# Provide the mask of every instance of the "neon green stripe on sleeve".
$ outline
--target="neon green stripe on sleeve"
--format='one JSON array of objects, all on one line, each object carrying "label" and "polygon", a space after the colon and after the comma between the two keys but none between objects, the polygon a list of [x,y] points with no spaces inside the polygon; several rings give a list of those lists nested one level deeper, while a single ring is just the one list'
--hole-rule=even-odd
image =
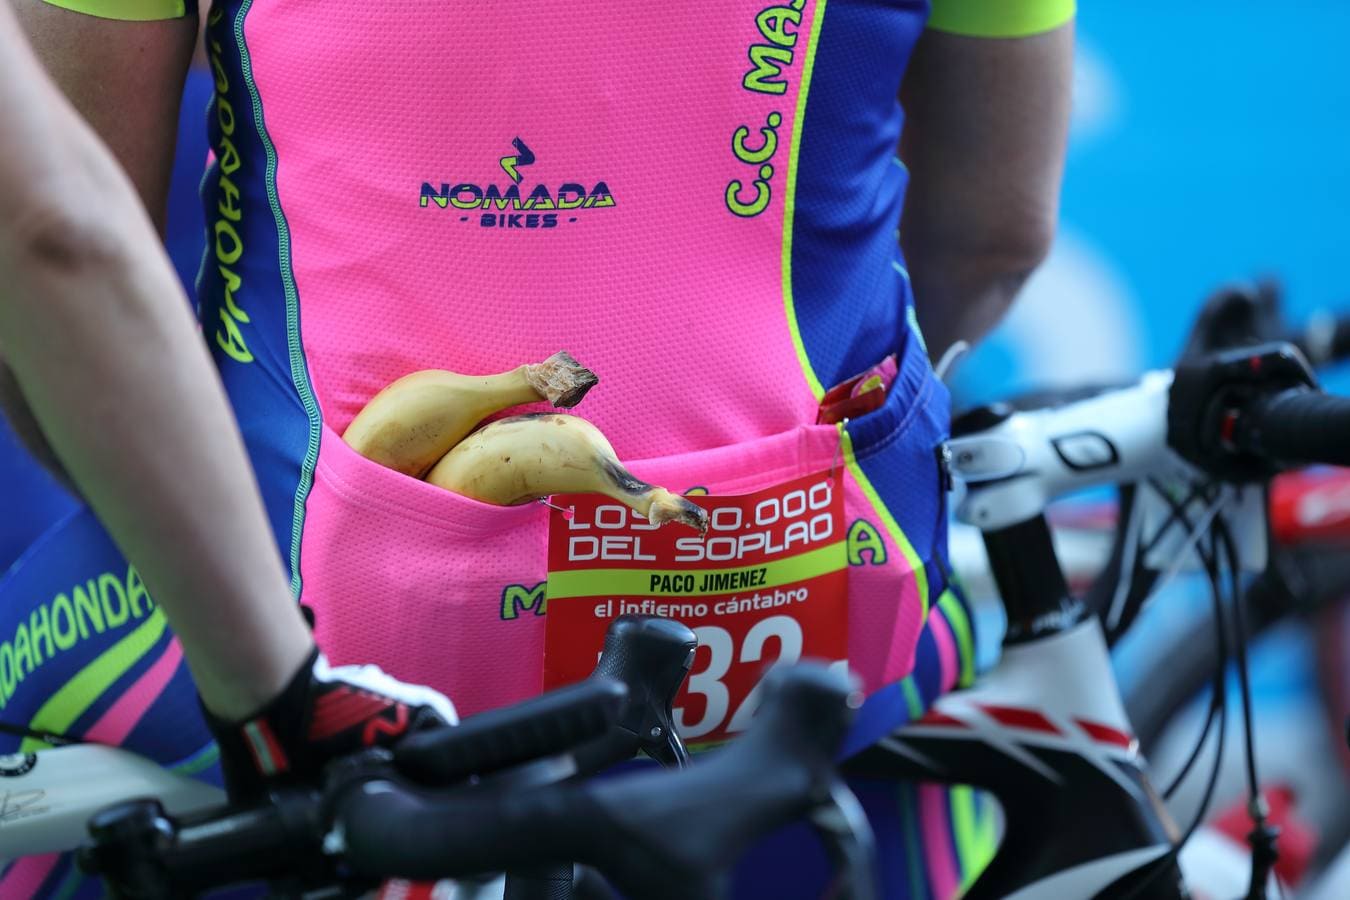
[{"label": "neon green stripe on sleeve", "polygon": [[43,0],[48,4],[91,16],[108,19],[128,21],[151,21],[181,18],[186,15],[187,9],[184,0]]},{"label": "neon green stripe on sleeve", "polygon": [[936,30],[966,36],[997,38],[1025,37],[1054,30],[1073,19],[1076,11],[1076,0],[933,0],[927,27]]}]

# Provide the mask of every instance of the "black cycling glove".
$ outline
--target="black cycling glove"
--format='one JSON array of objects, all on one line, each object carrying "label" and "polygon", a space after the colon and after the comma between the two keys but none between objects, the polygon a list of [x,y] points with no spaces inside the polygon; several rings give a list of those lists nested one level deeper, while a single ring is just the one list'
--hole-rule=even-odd
[{"label": "black cycling glove", "polygon": [[406,734],[426,728],[458,723],[454,707],[445,696],[430,688],[402,683],[372,665],[331,667],[316,647],[293,679],[276,699],[242,722],[225,722],[206,712],[207,722],[218,743],[227,790],[233,803],[259,798],[269,784],[315,779],[329,760],[375,746],[391,746]]}]

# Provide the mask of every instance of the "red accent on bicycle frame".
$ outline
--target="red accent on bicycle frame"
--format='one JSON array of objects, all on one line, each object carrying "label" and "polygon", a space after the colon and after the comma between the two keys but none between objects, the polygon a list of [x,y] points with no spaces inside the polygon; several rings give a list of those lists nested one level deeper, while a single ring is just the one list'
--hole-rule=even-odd
[{"label": "red accent on bicycle frame", "polygon": [[1303,542],[1330,541],[1350,543],[1350,469],[1338,468],[1289,472],[1276,476],[1271,485],[1269,507],[1272,532],[1276,541],[1283,545],[1297,545]]},{"label": "red accent on bicycle frame", "polygon": [[1096,742],[1114,745],[1128,750],[1133,746],[1134,740],[1129,734],[1106,725],[1075,718],[1075,723]]},{"label": "red accent on bicycle frame", "polygon": [[983,705],[980,708],[998,722],[1006,726],[1058,735],[1062,734],[1058,728],[1040,713],[1028,709]]},{"label": "red accent on bicycle frame", "polygon": [[1295,545],[1305,541],[1335,541],[1350,545],[1350,468],[1317,468],[1309,471],[1289,472],[1275,477],[1270,487],[1270,529],[1280,544]]},{"label": "red accent on bicycle frame", "polygon": [[[436,889],[440,882],[422,881],[417,882],[400,879],[392,879],[385,882],[378,895],[377,900],[433,900],[436,895]],[[450,896],[451,891],[447,891],[445,896]]]},{"label": "red accent on bicycle frame", "polygon": [[[1300,817],[1293,789],[1286,784],[1277,783],[1262,787],[1261,792],[1267,801],[1270,811],[1267,821],[1279,829],[1278,847],[1279,855],[1274,868],[1280,879],[1290,886],[1297,886],[1309,868],[1318,847],[1320,836],[1314,826]],[[1249,850],[1246,839],[1253,825],[1244,800],[1234,802],[1212,818],[1211,825],[1245,852]]]},{"label": "red accent on bicycle frame", "polygon": [[967,728],[971,727],[967,723],[961,720],[947,715],[935,710],[931,710],[915,724]]},{"label": "red accent on bicycle frame", "polygon": [[1236,410],[1228,410],[1224,415],[1221,424],[1221,439],[1224,444],[1231,444],[1237,422],[1238,414]]}]

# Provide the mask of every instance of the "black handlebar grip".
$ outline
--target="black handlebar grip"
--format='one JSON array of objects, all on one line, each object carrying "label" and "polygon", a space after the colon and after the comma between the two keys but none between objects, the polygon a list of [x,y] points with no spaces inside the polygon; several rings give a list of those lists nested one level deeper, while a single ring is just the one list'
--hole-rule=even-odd
[{"label": "black handlebar grip", "polygon": [[706,885],[755,839],[804,816],[830,798],[837,778],[832,760],[851,721],[857,698],[847,675],[813,663],[772,669],[762,680],[762,703],[747,734],[688,769],[670,774],[663,791],[636,775],[589,783],[586,794],[599,805],[604,820],[621,830],[624,840],[588,847],[589,861],[609,875],[621,892],[660,900],[707,896]]},{"label": "black handlebar grip", "polygon": [[628,693],[624,685],[611,679],[594,678],[558,689],[521,703],[469,717],[457,726],[419,732],[403,740],[393,752],[398,770],[422,782],[448,785],[475,774],[485,774],[537,758],[561,753],[604,733],[617,718]]},{"label": "black handlebar grip", "polygon": [[539,871],[583,858],[590,843],[617,844],[616,836],[594,826],[605,824],[581,784],[566,782],[541,784],[525,789],[489,783],[445,793],[392,778],[352,783],[333,798],[334,826],[344,837],[343,863],[355,874],[379,878],[398,877],[421,880],[463,877],[491,872]]},{"label": "black handlebar grip", "polygon": [[533,870],[509,872],[506,877],[503,900],[572,900],[573,886],[573,865],[564,863]]},{"label": "black handlebar grip", "polygon": [[1242,428],[1235,441],[1245,449],[1284,463],[1321,463],[1333,465],[1350,466],[1350,397],[1337,396],[1296,388],[1253,402],[1239,421]]},{"label": "black handlebar grip", "polygon": [[850,674],[815,663],[804,663],[791,667],[777,667],[764,675],[762,686],[764,700],[755,718],[754,725],[739,744],[758,746],[828,767],[839,747],[862,700]]},{"label": "black handlebar grip", "polygon": [[319,852],[324,832],[319,794],[301,788],[274,791],[265,805],[237,810],[226,808],[197,816],[179,818],[167,816],[157,800],[130,801],[102,810],[88,822],[93,845],[81,849],[79,860],[85,871],[105,877],[114,897],[141,900],[158,900],[194,896],[203,891],[251,881],[298,876],[324,864]]}]

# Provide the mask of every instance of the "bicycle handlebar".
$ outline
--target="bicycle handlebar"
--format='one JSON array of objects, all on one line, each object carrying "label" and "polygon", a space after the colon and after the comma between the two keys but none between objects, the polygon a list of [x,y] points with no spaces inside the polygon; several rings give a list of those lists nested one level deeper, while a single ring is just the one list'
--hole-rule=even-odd
[{"label": "bicycle handlebar", "polygon": [[1217,479],[1238,483],[1258,481],[1297,464],[1350,462],[1346,437],[1350,435],[1350,400],[1321,394],[1307,360],[1290,344],[1268,344],[1234,349],[1185,359],[1177,366],[1168,398],[1168,443],[1190,463]]},{"label": "bicycle handlebar", "polygon": [[958,518],[987,532],[1014,526],[1041,514],[1053,499],[1075,490],[1187,470],[1181,460],[1219,480],[1237,483],[1257,481],[1291,465],[1315,462],[1350,464],[1350,400],[1319,394],[1306,359],[1290,344],[1273,344],[1189,356],[1173,370],[1146,373],[1137,383],[1055,406],[1025,411],[990,406],[968,413],[953,424],[958,436],[949,441],[953,472],[966,488],[956,511]]},{"label": "bicycle handlebar", "polygon": [[112,896],[137,900],[176,900],[210,888],[259,880],[307,880],[317,876],[322,843],[321,806],[318,794],[312,791],[283,791],[272,794],[267,805],[241,811],[176,819],[169,816],[157,799],[132,800],[107,808],[90,819],[89,830],[93,843],[78,850],[77,863],[83,871],[105,877]]},{"label": "bicycle handlebar", "polygon": [[625,684],[611,679],[594,677],[517,704],[468,717],[459,726],[412,734],[394,749],[394,761],[401,772],[424,783],[453,784],[475,774],[485,774],[548,755],[564,752],[584,741],[601,736],[616,721],[629,693]]},{"label": "bicycle handlebar", "polygon": [[1350,466],[1350,398],[1324,394],[1304,388],[1296,388],[1255,400],[1235,424],[1234,444],[1249,452],[1287,464],[1314,463]]},{"label": "bicycle handlebar", "polygon": [[112,877],[121,897],[168,898],[253,878],[289,879],[310,885],[332,883],[338,865],[356,879],[457,877],[574,861],[595,865],[630,894],[658,898],[714,896],[716,878],[750,842],[830,801],[839,784],[831,763],[859,701],[846,677],[819,664],[777,668],[765,676],[763,706],[744,737],[695,767],[677,771],[639,771],[596,782],[559,782],[574,769],[567,757],[535,762],[447,792],[413,784],[392,770],[387,753],[377,752],[341,765],[323,790],[274,793],[268,806],[189,822],[169,818],[157,801],[135,801],[103,812],[90,824],[97,846],[82,853],[84,865]]}]

